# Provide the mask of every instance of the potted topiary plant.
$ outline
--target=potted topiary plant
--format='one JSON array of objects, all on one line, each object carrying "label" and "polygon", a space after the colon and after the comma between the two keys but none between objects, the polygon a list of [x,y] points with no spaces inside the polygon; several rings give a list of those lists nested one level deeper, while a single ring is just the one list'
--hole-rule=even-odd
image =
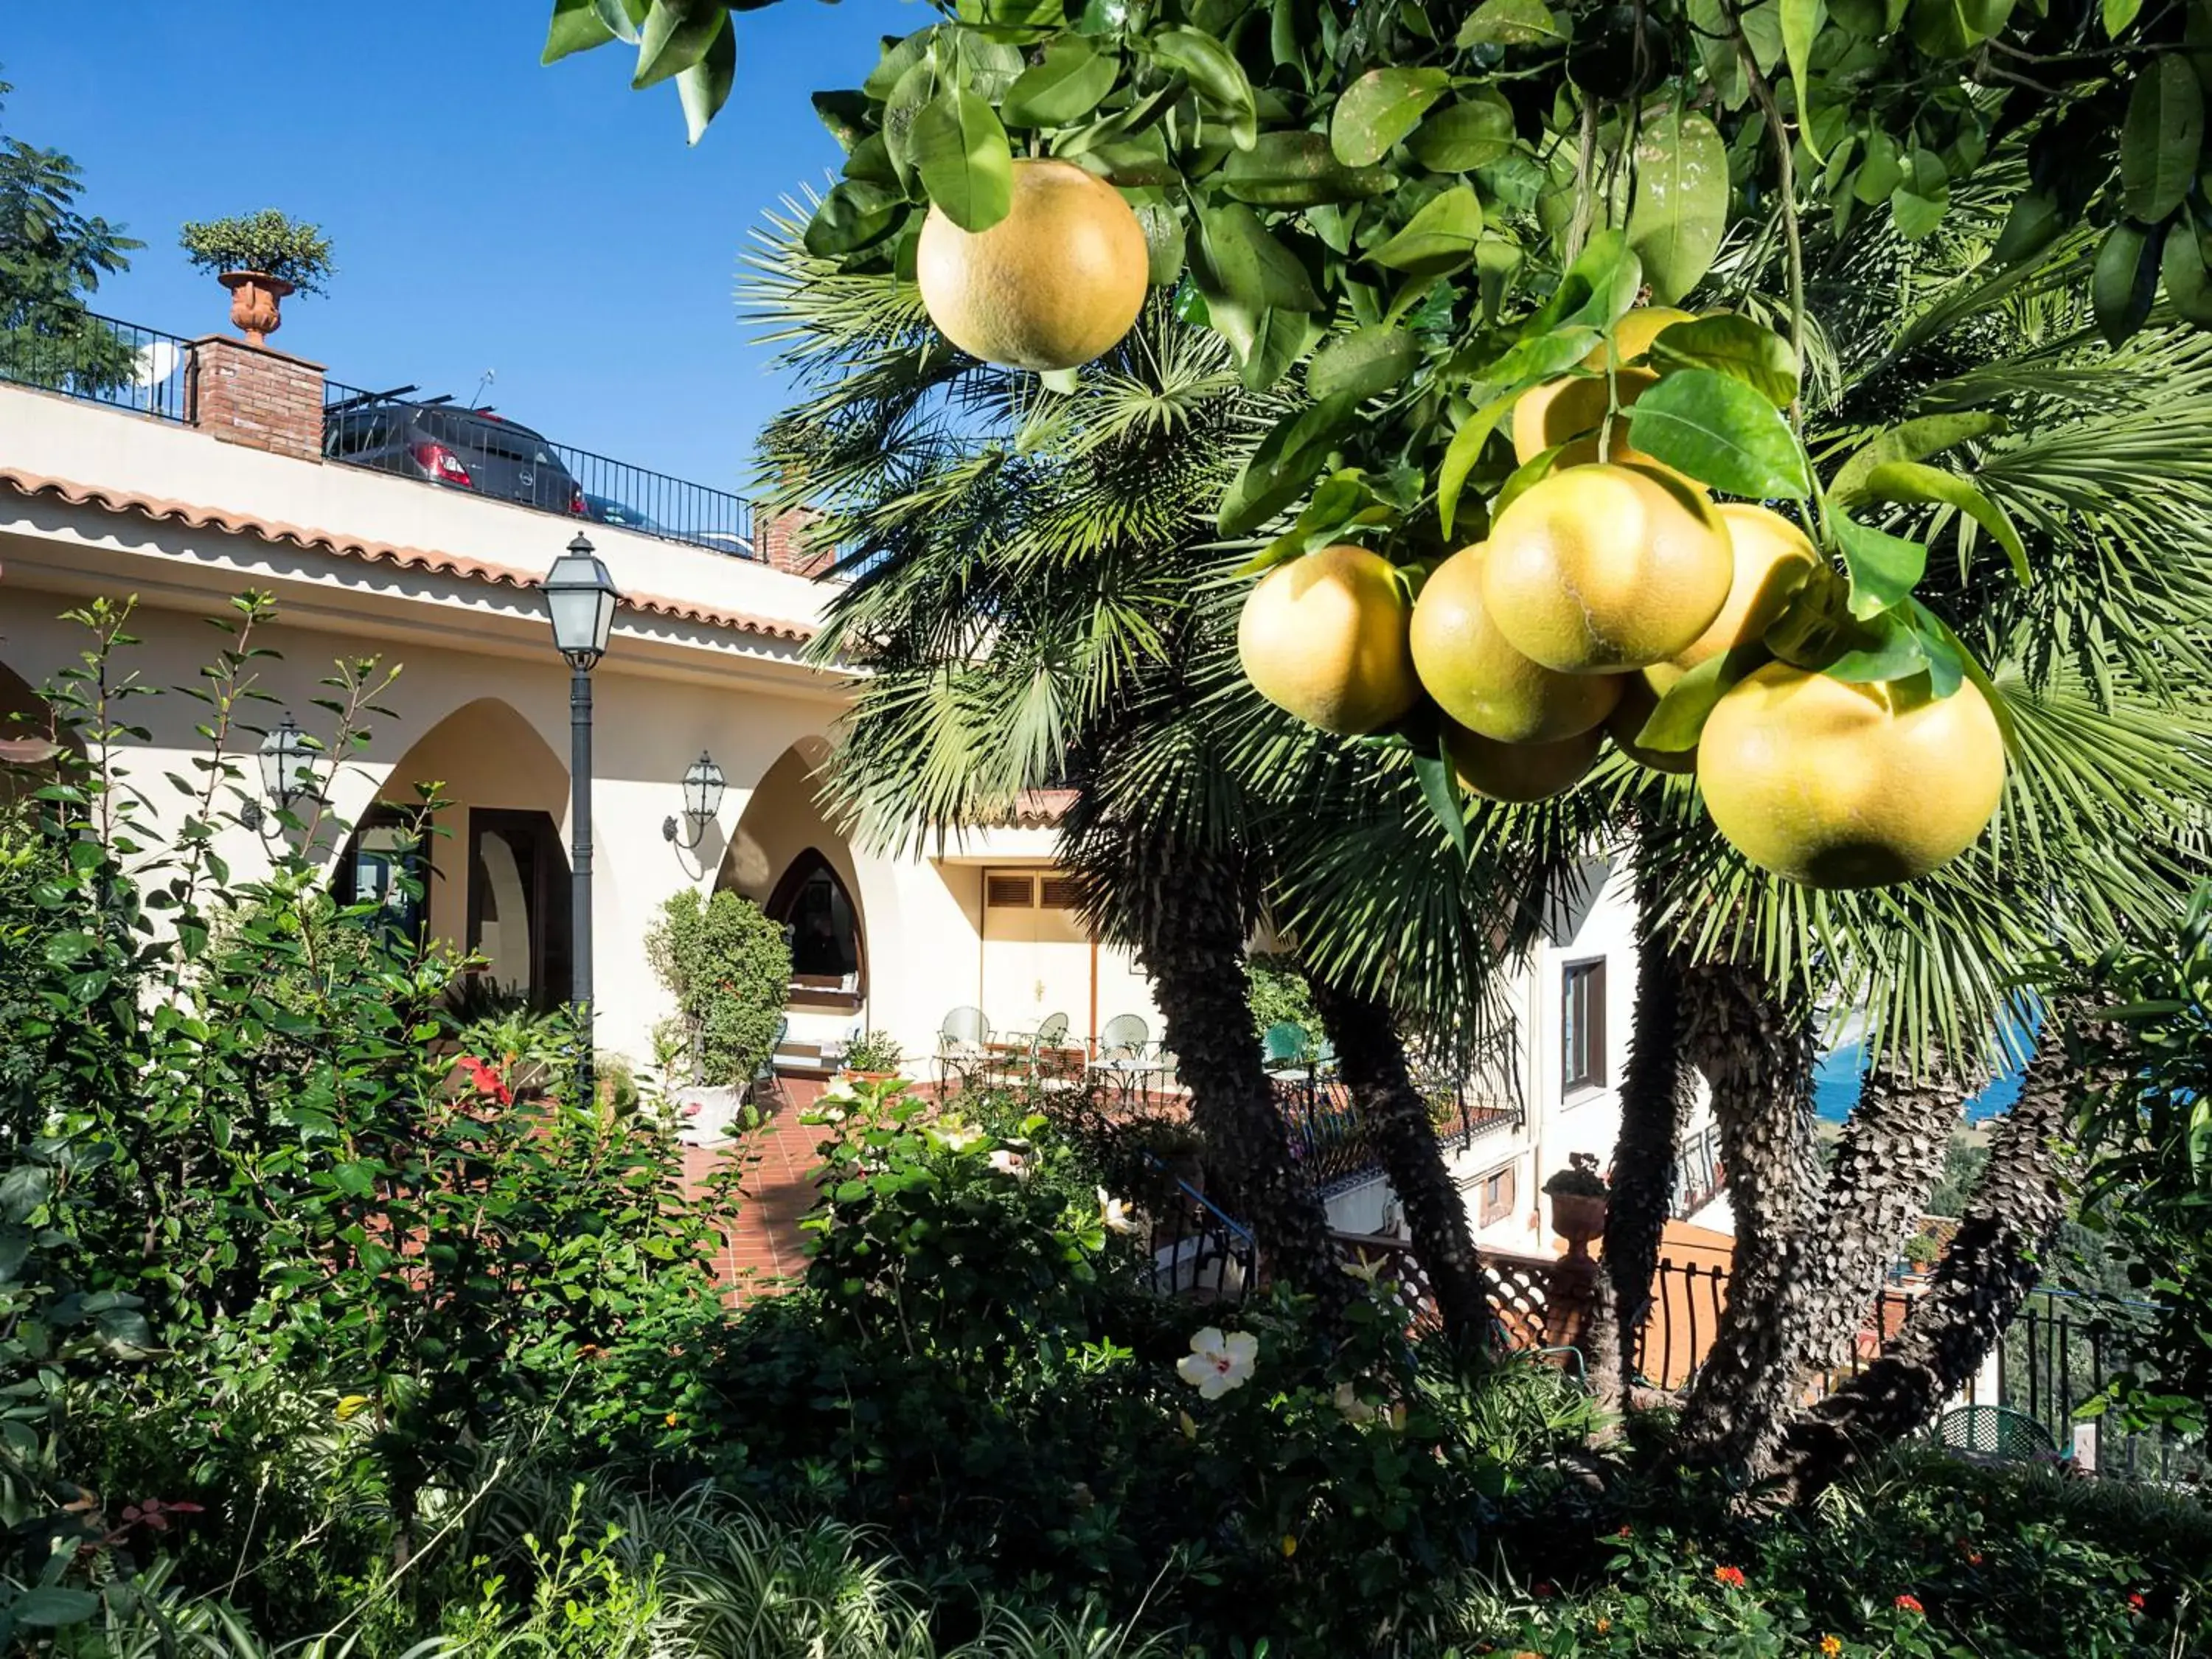
[{"label": "potted topiary plant", "polygon": [[254,214],[184,223],[179,241],[195,269],[213,272],[232,295],[231,320],[252,344],[259,345],[281,325],[281,300],[295,292],[321,294],[325,279],[333,273],[331,243],[318,226],[291,219],[273,208]]},{"label": "potted topiary plant", "polygon": [[843,1076],[857,1081],[882,1083],[897,1079],[903,1057],[902,1049],[888,1032],[871,1030],[860,1033],[847,1044],[842,1062]]},{"label": "potted topiary plant", "polygon": [[1568,1168],[1556,1172],[1545,1182],[1542,1191],[1551,1199],[1553,1230],[1568,1243],[1570,1256],[1587,1257],[1589,1243],[1603,1235],[1610,1188],[1599,1172],[1597,1157],[1589,1153],[1571,1154]]}]

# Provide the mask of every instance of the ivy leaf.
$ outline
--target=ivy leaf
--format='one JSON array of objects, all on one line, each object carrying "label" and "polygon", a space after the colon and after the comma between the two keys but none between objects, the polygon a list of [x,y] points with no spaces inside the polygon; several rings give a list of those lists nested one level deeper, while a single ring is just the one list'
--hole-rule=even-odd
[{"label": "ivy leaf", "polygon": [[700,62],[680,71],[677,77],[679,101],[687,123],[687,142],[696,146],[714,117],[726,102],[734,84],[738,55],[735,25],[726,13],[723,25]]},{"label": "ivy leaf", "polygon": [[1391,148],[1413,131],[1430,107],[1450,84],[1448,71],[1435,68],[1380,68],[1364,73],[1339,96],[1331,120],[1330,142],[1337,160],[1350,167],[1367,167],[1380,161]]},{"label": "ivy leaf", "polygon": [[1346,167],[1336,159],[1327,135],[1308,131],[1262,134],[1249,150],[1231,152],[1218,173],[1224,192],[1237,200],[1262,205],[1308,206],[1359,200],[1384,194],[1396,187],[1397,179],[1385,168]]},{"label": "ivy leaf", "polygon": [[1419,347],[1413,337],[1395,327],[1376,324],[1332,338],[1316,353],[1306,375],[1309,393],[1318,399],[1345,392],[1361,401],[1391,390],[1403,382],[1419,361]]},{"label": "ivy leaf", "polygon": [[1119,59],[1081,35],[1066,34],[1047,43],[1040,61],[1024,70],[1007,91],[1000,110],[1004,123],[1027,128],[1067,126],[1093,111],[1115,85],[1119,75]]},{"label": "ivy leaf", "polygon": [[1646,124],[1637,143],[1637,185],[1626,228],[1628,245],[1638,257],[1656,303],[1671,306],[1703,279],[1717,252],[1727,222],[1729,186],[1727,150],[1716,128],[1703,114],[1671,109]]},{"label": "ivy leaf", "polygon": [[1296,500],[1324,463],[1328,453],[1350,427],[1356,400],[1340,395],[1322,400],[1280,421],[1258,446],[1224,496],[1218,513],[1218,529],[1224,538],[1247,534]]},{"label": "ivy leaf", "polygon": [[1827,489],[1832,503],[1845,506],[1863,496],[1865,478],[1877,467],[1889,462],[1919,460],[1956,446],[2005,429],[2004,417],[1987,411],[1920,417],[1881,433],[1858,449],[1835,474]]},{"label": "ivy leaf", "polygon": [[1437,498],[1442,532],[1448,539],[1453,536],[1458,503],[1467,479],[1491,434],[1510,411],[1522,392],[1518,386],[1486,404],[1462,423],[1448,447],[1438,473]]},{"label": "ivy leaf", "polygon": [[1832,515],[1832,524],[1850,577],[1849,614],[1862,623],[1896,605],[1909,594],[1924,573],[1929,551],[1923,544],[1859,524],[1839,512]]},{"label": "ivy leaf", "polygon": [[1765,326],[1740,314],[1723,313],[1669,326],[1655,337],[1648,359],[1662,374],[1692,368],[1708,369],[1744,381],[1778,408],[1786,409],[1798,396],[1799,369],[1790,343]]},{"label": "ivy leaf", "polygon": [[1863,493],[1869,498],[1910,504],[1933,503],[1946,505],[1966,514],[1990,533],[2006,552],[2016,576],[2024,585],[2033,579],[2020,535],[2003,509],[1970,479],[1916,462],[1892,461],[1875,466],[1863,480]]},{"label": "ivy leaf", "polygon": [[1517,142],[1512,107],[1498,94],[1490,93],[1443,107],[1429,115],[1407,141],[1408,149],[1419,166],[1436,173],[1465,173],[1487,165],[1510,153]]},{"label": "ivy leaf", "polygon": [[718,33],[731,24],[725,0],[654,0],[640,32],[637,64],[632,83],[634,90],[654,85],[702,61]]},{"label": "ivy leaf", "polygon": [[1771,402],[1745,382],[1707,369],[1690,369],[1667,375],[1644,393],[1628,411],[1636,447],[1686,475],[1728,493],[1754,500],[1782,496],[1802,500],[1811,493],[1803,457],[1787,422]]},{"label": "ivy leaf", "polygon": [[1011,207],[1012,157],[1006,131],[988,102],[963,87],[947,88],[915,118],[909,140],[915,164],[931,201],[962,229],[973,233],[985,231],[1005,218]]},{"label": "ivy leaf", "polygon": [[2112,225],[2099,252],[2090,276],[2092,305],[2097,328],[2109,344],[2118,346],[2143,325],[2155,295],[2160,250],[2143,228],[2123,219]]},{"label": "ivy leaf", "polygon": [[2195,72],[2185,56],[2171,52],[2160,55],[2149,70],[2136,75],[2122,130],[2120,155],[2124,210],[2128,216],[2148,225],[2165,218],[2183,203],[2197,173],[2204,126],[2203,96]]},{"label": "ivy leaf", "polygon": [[1368,256],[1373,263],[1417,276],[1433,277],[1461,269],[1472,262],[1483,226],[1480,201],[1471,185],[1461,183],[1431,199],[1395,235]]},{"label": "ivy leaf", "polygon": [[1780,0],[1780,21],[1785,58],[1796,94],[1800,135],[1815,161],[1825,159],[1808,118],[1813,84],[1808,70],[1813,45],[1826,19],[1824,0]]},{"label": "ivy leaf", "polygon": [[1565,36],[1558,21],[1543,0],[1485,0],[1462,24],[1454,40],[1461,49],[1480,45],[1524,46],[1564,43]]}]

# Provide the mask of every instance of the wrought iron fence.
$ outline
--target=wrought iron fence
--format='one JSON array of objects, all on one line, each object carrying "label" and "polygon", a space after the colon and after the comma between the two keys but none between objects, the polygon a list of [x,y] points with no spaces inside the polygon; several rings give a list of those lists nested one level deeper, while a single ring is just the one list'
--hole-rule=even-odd
[{"label": "wrought iron fence", "polygon": [[1146,1161],[1158,1181],[1159,1196],[1147,1204],[1151,1287],[1161,1294],[1182,1296],[1202,1301],[1237,1302],[1257,1284],[1258,1251],[1254,1235],[1205,1197],[1196,1188],[1170,1172],[1160,1160],[1148,1157]]},{"label": "wrought iron fence", "polygon": [[[756,542],[751,503],[742,497],[541,437],[566,477],[558,482],[534,477],[528,494],[495,489],[489,492],[519,505],[619,527],[637,533],[745,559],[764,558]],[[415,398],[413,386],[378,392],[332,381],[325,381],[324,451],[327,459],[432,482],[456,483],[449,473],[441,480],[419,454],[437,435],[430,428],[437,420],[489,416],[489,411],[457,404],[449,398]],[[465,478],[466,454],[456,456]],[[513,425],[496,416],[499,428]]]},{"label": "wrought iron fence", "polygon": [[0,327],[0,379],[179,423],[190,420],[188,375],[193,349],[186,338],[88,312],[45,307]]},{"label": "wrought iron fence", "polygon": [[[1271,1079],[1275,1101],[1288,1131],[1292,1158],[1308,1171],[1324,1197],[1376,1176],[1383,1169],[1380,1144],[1370,1122],[1325,1061],[1312,1061],[1276,1068]],[[1485,1135],[1516,1126],[1523,1120],[1518,1104],[1470,1096],[1463,1086],[1429,1096],[1431,1127],[1447,1150],[1465,1150]]]},{"label": "wrought iron fence", "polygon": [[1709,1203],[1724,1186],[1725,1174],[1721,1158],[1718,1127],[1713,1123],[1684,1142],[1679,1151],[1673,1177],[1673,1213],[1678,1218],[1686,1218]]}]

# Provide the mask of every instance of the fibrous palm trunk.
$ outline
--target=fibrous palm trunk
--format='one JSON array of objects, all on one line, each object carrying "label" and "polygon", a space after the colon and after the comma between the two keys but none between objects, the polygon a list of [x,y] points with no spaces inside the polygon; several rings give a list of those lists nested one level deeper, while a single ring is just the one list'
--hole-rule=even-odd
[{"label": "fibrous palm trunk", "polygon": [[1774,990],[1755,969],[1738,963],[1699,963],[1682,976],[1684,1050],[1709,1083],[1728,1174],[1736,1237],[1727,1306],[1685,1408],[1680,1429],[1686,1449],[1696,1460],[1756,1472],[1778,1437],[1790,1405],[1800,1337],[1792,1290],[1811,1187],[1813,1029],[1808,1008]]},{"label": "fibrous palm trunk", "polygon": [[1463,1199],[1447,1167],[1425,1103],[1414,1085],[1390,1011],[1384,1003],[1316,976],[1310,981],[1317,1009],[1336,1051],[1340,1073],[1356,1109],[1374,1138],[1391,1187],[1402,1206],[1416,1255],[1428,1280],[1445,1334],[1458,1346],[1479,1344],[1490,1322],[1489,1305]]},{"label": "fibrous palm trunk", "polygon": [[1786,1492],[1801,1500],[1814,1494],[1879,1449],[1923,1426],[1976,1372],[2039,1279],[2041,1256],[2065,1215],[2065,1198],[2061,1184],[2063,1137],[2073,1082],[2057,1010],[2047,1015],[2018,1101],[1993,1133],[1989,1162],[1957,1233],[1936,1269],[1929,1291],[1911,1310],[1898,1337],[1870,1368],[1792,1425],[1777,1466]]}]

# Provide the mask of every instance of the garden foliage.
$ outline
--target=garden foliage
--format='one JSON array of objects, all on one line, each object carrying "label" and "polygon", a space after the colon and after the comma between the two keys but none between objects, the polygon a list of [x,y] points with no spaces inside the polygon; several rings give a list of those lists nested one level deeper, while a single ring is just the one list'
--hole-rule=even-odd
[{"label": "garden foliage", "polygon": [[646,939],[648,959],[662,983],[674,996],[696,1081],[710,1086],[735,1086],[749,1083],[772,1051],[791,980],[791,952],[783,930],[753,902],[726,889],[706,897],[687,888],[670,896]]}]

